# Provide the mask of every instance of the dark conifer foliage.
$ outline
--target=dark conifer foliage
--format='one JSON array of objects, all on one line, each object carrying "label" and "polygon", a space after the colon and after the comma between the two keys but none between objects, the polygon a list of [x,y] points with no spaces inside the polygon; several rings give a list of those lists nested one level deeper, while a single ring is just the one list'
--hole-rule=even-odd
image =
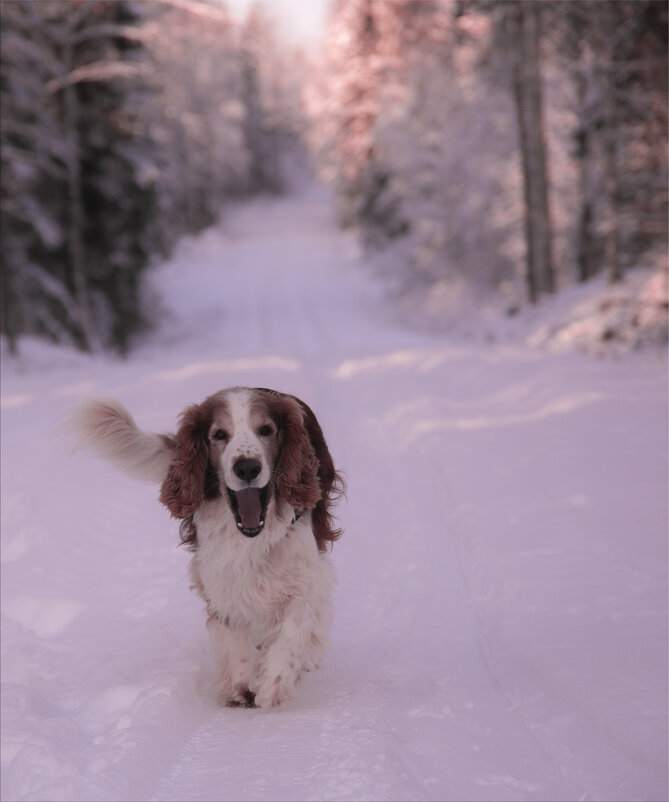
[{"label": "dark conifer foliage", "polygon": [[153,190],[140,184],[141,163],[151,146],[137,136],[133,115],[147,89],[142,76],[146,71],[147,53],[135,33],[142,20],[141,5],[128,2],[67,3],[55,0],[39,3],[8,0],[2,4],[2,159],[3,163],[2,190],[3,331],[12,344],[19,333],[33,333],[61,341],[67,339],[86,349],[112,347],[124,352],[142,322],[139,295],[140,273],[148,263],[150,249],[145,235],[153,207]]},{"label": "dark conifer foliage", "polygon": [[167,255],[182,233],[198,231],[216,220],[226,200],[280,188],[280,148],[295,137],[298,126],[292,113],[276,113],[291,69],[275,70],[271,27],[258,11],[245,24],[232,20],[221,3],[197,0],[143,2],[135,0],[3,0],[0,157],[2,161],[1,255],[2,273],[2,332],[12,351],[21,335],[36,335],[90,350],[111,349],[124,354],[148,323],[142,289],[144,276],[154,257]]}]

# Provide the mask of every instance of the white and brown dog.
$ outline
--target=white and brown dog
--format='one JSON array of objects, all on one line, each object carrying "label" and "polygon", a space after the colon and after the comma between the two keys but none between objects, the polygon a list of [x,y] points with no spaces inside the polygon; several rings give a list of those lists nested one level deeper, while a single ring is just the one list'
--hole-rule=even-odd
[{"label": "white and brown dog", "polygon": [[333,526],[332,504],[343,489],[343,481],[336,471],[319,423],[310,408],[297,398],[266,389],[239,387],[223,390],[184,410],[176,436],[146,433],[139,429],[128,411],[116,400],[94,400],[85,403],[74,412],[73,424],[82,445],[132,477],[161,483],[160,500],[181,523],[181,539],[194,553],[190,566],[192,584],[207,604],[207,624],[220,672],[217,688],[219,701],[228,706],[273,707],[290,698],[303,672],[318,667],[328,643],[334,571],[325,553],[342,532]]}]

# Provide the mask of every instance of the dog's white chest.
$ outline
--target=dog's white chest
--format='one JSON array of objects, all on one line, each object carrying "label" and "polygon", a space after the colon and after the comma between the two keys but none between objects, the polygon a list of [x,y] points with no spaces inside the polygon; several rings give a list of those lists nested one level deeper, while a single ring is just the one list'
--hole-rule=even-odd
[{"label": "dog's white chest", "polygon": [[221,620],[228,619],[232,625],[271,628],[281,618],[284,609],[291,599],[303,597],[308,594],[309,587],[321,572],[321,560],[306,521],[297,523],[273,543],[270,530],[257,538],[245,538],[224,519],[217,520],[213,515],[202,517],[198,522],[198,550],[192,561],[191,572],[195,585],[207,602],[210,613],[216,613]]}]

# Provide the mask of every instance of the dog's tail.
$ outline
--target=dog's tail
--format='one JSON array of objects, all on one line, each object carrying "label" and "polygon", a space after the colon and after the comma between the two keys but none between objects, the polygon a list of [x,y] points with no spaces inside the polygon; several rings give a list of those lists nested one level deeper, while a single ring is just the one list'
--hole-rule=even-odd
[{"label": "dog's tail", "polygon": [[85,401],[73,411],[67,423],[78,447],[109,462],[120,471],[132,478],[161,484],[166,476],[175,452],[175,438],[170,435],[163,435],[145,432],[139,429],[129,411],[119,402],[114,399],[99,399]]}]

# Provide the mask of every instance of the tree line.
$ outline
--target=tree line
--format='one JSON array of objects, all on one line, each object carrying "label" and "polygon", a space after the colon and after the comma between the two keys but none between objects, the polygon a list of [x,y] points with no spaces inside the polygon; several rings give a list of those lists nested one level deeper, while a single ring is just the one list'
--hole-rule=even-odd
[{"label": "tree line", "polygon": [[306,93],[312,142],[322,176],[334,186],[341,224],[360,226],[369,245],[392,252],[387,269],[395,269],[399,286],[440,287],[458,297],[458,288],[486,287],[508,295],[509,310],[573,281],[584,281],[604,271],[615,282],[631,267],[667,259],[667,5],[665,0],[357,0],[335,0],[328,33],[325,59]]},{"label": "tree line", "polygon": [[113,349],[125,353],[148,323],[141,279],[154,258],[168,255],[180,235],[198,231],[218,218],[223,202],[263,191],[277,191],[280,185],[279,150],[296,135],[289,113],[292,88],[282,80],[270,25],[257,8],[241,23],[235,22],[220,4],[199,0],[1,0],[0,159],[1,163],[0,252],[2,275],[2,332],[12,351],[20,334],[33,334],[88,350]]},{"label": "tree line", "polygon": [[340,224],[358,228],[367,247],[385,258],[386,277],[398,287],[458,299],[486,291],[503,300],[509,312],[573,281],[585,281],[603,272],[614,282],[635,266],[667,261],[667,0],[334,0],[323,46],[308,61],[277,44],[270,23],[257,7],[240,23],[214,0],[0,0],[0,207],[1,331],[12,351],[21,335],[36,335],[90,350],[113,349],[124,354],[149,323],[142,281],[151,263],[168,255],[181,235],[196,232],[215,221],[226,203],[283,188],[282,156],[299,141],[308,146],[320,177],[332,185]]}]

